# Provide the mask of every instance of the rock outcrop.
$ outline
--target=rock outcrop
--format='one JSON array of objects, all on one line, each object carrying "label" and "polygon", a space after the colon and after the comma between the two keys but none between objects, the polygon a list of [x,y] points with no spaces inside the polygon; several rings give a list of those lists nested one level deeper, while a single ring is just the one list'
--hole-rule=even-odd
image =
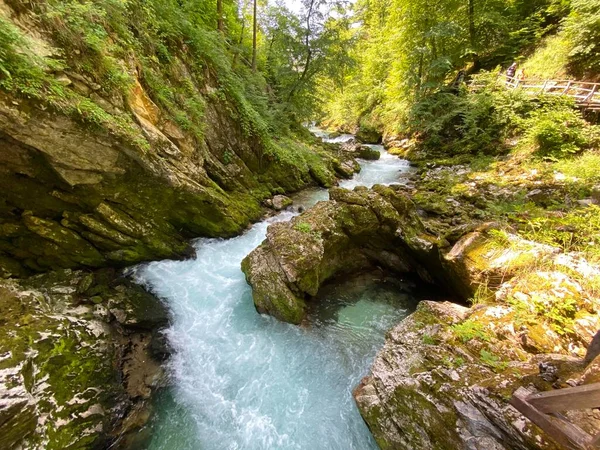
[{"label": "rock outcrop", "polygon": [[305,298],[315,296],[322,283],[341,273],[350,273],[376,265],[380,265],[398,273],[414,272],[431,283],[438,274],[424,269],[424,262],[437,252],[435,240],[425,232],[411,201],[395,188],[377,186],[372,189],[357,188],[353,191],[336,188],[330,190],[330,201],[321,203],[288,223],[277,223],[270,226],[264,243],[243,261],[242,269],[253,288],[253,298],[259,312],[270,314],[285,322],[300,323],[306,314]]},{"label": "rock outcrop", "polygon": [[[381,449],[545,449],[560,448],[507,403],[517,389],[537,391],[596,381],[594,354],[586,351],[600,326],[600,300],[597,295],[600,270],[577,254],[564,254],[554,247],[525,240],[493,224],[467,227],[461,226],[439,238],[427,232],[417,213],[416,207],[399,188],[376,186],[371,190],[359,187],[353,191],[332,188],[330,201],[322,202],[290,222],[271,225],[264,243],[243,261],[243,269],[252,288],[255,304],[259,312],[268,313],[283,321],[300,324],[304,316],[307,302],[312,300],[324,282],[336,275],[361,271],[378,264],[397,273],[414,272],[428,283],[435,283],[464,305],[470,300],[477,304],[471,308],[452,303],[422,302],[417,311],[391,331],[369,374],[355,391],[355,398],[361,412]],[[600,423],[600,416],[572,411],[569,418],[591,433]]]},{"label": "rock outcrop", "polygon": [[168,313],[157,299],[126,279],[120,278],[109,268],[94,273],[66,270],[35,276],[23,281],[7,280],[0,282],[0,448],[54,449],[75,448],[106,448],[110,443],[121,442],[125,446],[135,438],[137,431],[148,417],[150,395],[166,383],[161,363],[168,353],[160,330],[168,324]]}]

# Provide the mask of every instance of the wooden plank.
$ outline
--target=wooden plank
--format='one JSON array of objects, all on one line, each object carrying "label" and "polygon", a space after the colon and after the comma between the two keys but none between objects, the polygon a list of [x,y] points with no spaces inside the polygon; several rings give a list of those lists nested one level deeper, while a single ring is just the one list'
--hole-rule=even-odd
[{"label": "wooden plank", "polygon": [[590,442],[589,447],[593,449],[597,449],[600,448],[600,433],[593,437],[592,440]]},{"label": "wooden plank", "polygon": [[586,449],[591,441],[591,437],[582,430],[575,426],[558,419],[555,419],[541,412],[534,407],[521,397],[514,395],[509,403],[513,406],[532,422],[539,427],[557,442],[569,449],[574,450],[579,450]]},{"label": "wooden plank", "polygon": [[597,88],[596,84],[591,91],[587,99],[586,100],[588,104],[589,105],[593,99],[595,93]]},{"label": "wooden plank", "polygon": [[592,384],[562,389],[534,394],[527,398],[527,402],[543,413],[550,413],[564,411],[586,409],[600,407],[600,383],[594,383]]},{"label": "wooden plank", "polygon": [[573,82],[569,81],[563,93],[563,94],[567,94],[572,84],[572,83]]}]

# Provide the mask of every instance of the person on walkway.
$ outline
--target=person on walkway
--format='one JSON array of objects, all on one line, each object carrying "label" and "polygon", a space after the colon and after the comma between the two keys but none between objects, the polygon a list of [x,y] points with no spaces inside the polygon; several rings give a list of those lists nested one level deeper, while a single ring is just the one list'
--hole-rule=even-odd
[{"label": "person on walkway", "polygon": [[525,70],[522,68],[516,72],[515,78],[520,82],[524,80],[525,78]]},{"label": "person on walkway", "polygon": [[507,69],[506,74],[506,75],[508,78],[512,78],[514,77],[517,70],[517,63],[515,62]]}]

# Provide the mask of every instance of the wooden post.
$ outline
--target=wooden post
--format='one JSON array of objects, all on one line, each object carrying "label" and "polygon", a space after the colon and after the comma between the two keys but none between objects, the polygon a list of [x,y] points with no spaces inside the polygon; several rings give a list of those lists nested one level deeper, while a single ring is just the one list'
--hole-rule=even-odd
[{"label": "wooden post", "polygon": [[572,82],[572,80],[569,80],[565,89],[563,93],[563,95],[566,95],[568,92],[571,86]]},{"label": "wooden post", "polygon": [[541,93],[544,93],[546,89],[548,82],[548,80],[545,80],[542,88]]},{"label": "wooden post", "polygon": [[592,101],[598,86],[598,84],[594,84],[592,89],[590,93],[583,103],[586,103],[588,107]]}]

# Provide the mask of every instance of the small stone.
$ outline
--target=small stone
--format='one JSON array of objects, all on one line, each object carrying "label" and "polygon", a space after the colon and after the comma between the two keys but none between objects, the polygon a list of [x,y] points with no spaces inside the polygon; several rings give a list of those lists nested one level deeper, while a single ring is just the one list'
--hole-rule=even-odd
[{"label": "small stone", "polygon": [[64,86],[69,86],[72,84],[72,80],[67,76],[63,74],[58,76],[55,79],[56,81]]},{"label": "small stone", "polygon": [[281,195],[276,195],[272,200],[272,204],[274,209],[278,211],[280,211],[286,208],[291,205],[292,205],[293,201],[289,198],[285,196]]},{"label": "small stone", "polygon": [[549,382],[554,382],[558,380],[558,368],[550,363],[542,362],[539,365],[540,376],[543,380]]},{"label": "small stone", "polygon": [[590,198],[585,199],[577,200],[577,203],[582,206],[589,206],[593,204],[594,204],[594,200]]}]

